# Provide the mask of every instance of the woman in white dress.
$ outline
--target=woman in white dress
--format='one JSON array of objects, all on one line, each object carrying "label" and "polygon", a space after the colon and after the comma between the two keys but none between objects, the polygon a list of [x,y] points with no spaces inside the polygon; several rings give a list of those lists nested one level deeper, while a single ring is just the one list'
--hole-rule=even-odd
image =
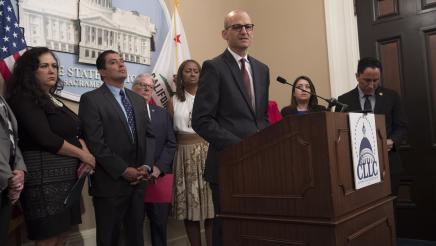
[{"label": "woman in white dress", "polygon": [[207,245],[212,245],[212,220],[214,217],[214,212],[212,200],[212,194],[208,184],[203,178],[203,176],[208,147],[208,143],[193,131],[191,122],[193,103],[198,86],[199,76],[201,68],[198,62],[194,60],[186,60],[179,67],[176,79],[176,94],[168,101],[168,110],[173,114],[174,127],[177,138],[177,148],[174,163],[175,182],[174,203],[173,207],[176,218],[184,221],[185,226],[191,245],[195,246],[201,244],[200,222],[204,220],[204,223]]}]

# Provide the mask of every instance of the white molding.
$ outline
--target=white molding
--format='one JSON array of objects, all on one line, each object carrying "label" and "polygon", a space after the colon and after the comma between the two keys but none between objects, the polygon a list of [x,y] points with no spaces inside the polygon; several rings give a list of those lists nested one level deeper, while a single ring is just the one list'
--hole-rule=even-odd
[{"label": "white molding", "polygon": [[353,0],[324,0],[327,42],[329,66],[331,93],[332,97],[336,97],[350,90],[355,87],[357,83],[355,78],[355,74],[359,57],[359,50],[357,24],[357,18],[354,14],[354,5]]}]

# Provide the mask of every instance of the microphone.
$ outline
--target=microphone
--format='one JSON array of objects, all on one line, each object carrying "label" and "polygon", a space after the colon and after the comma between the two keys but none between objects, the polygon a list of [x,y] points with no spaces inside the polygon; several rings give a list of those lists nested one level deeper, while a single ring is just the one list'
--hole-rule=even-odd
[{"label": "microphone", "polygon": [[[340,112],[344,112],[347,107],[348,109],[348,105],[340,102],[335,98],[333,98],[327,99],[323,97],[306,90],[299,88],[298,89],[307,93],[313,96],[315,96],[327,102],[328,103],[328,107],[327,110],[330,111],[333,106],[340,106],[341,108]],[[294,84],[287,82],[287,80],[280,76],[278,76],[276,80],[280,83],[289,85],[295,88],[296,88]]]}]

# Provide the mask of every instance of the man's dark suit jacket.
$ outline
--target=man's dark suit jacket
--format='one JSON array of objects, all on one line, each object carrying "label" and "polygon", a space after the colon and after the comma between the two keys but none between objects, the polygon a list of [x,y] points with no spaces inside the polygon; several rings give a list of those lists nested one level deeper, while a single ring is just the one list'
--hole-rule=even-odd
[{"label": "man's dark suit jacket", "polygon": [[[18,146],[18,134],[17,129],[18,127],[16,119],[13,112],[2,96],[0,94],[0,100],[5,106],[5,113],[0,107],[0,240],[7,245],[9,222],[10,222],[12,207],[10,204],[8,196],[9,191],[8,186],[9,178],[13,177],[13,170],[20,170],[27,171],[22,154]],[[11,122],[16,150],[14,162],[10,164],[12,141],[11,143],[9,132],[9,120]]]},{"label": "man's dark suit jacket", "polygon": [[[172,172],[172,165],[176,149],[176,139],[171,118],[168,112],[164,109],[155,105],[150,105],[150,111],[152,127],[155,138],[155,148],[154,163],[160,170],[162,174],[161,175]],[[150,222],[150,228],[152,245],[155,246],[167,245],[167,225],[169,208],[169,204],[161,203],[146,203],[146,207],[145,209]]]},{"label": "man's dark suit jacket", "polygon": [[232,144],[239,143],[242,139],[255,133],[269,125],[268,121],[267,110],[269,86],[269,68],[264,64],[252,57],[248,56],[248,58],[251,68],[253,80],[255,100],[255,111],[252,107],[245,90],[241,73],[237,62],[227,49],[222,54],[215,58],[204,62],[200,77],[199,86],[194,102],[192,118],[192,125],[194,130],[203,138],[210,143],[206,162],[205,177],[206,181],[213,183],[218,183],[218,153],[224,148]]},{"label": "man's dark suit jacket", "polygon": [[155,137],[155,145],[154,164],[156,164],[162,173],[168,173],[172,172],[172,165],[176,149],[176,140],[171,117],[168,112],[164,109],[158,106],[154,105],[149,105],[150,107],[151,120],[153,133]]},{"label": "man's dark suit jacket", "polygon": [[[10,167],[9,163],[11,144],[8,128],[8,120],[7,115],[0,112],[0,193],[4,191],[7,192],[8,182],[9,178],[13,177],[11,166]],[[9,116],[9,120],[11,123],[15,138],[14,137],[14,141],[16,146],[16,154],[15,159],[13,165],[15,169],[20,170],[27,171],[22,154],[18,146],[18,125],[15,116],[13,112],[2,96],[0,94],[0,99],[4,104],[6,109]],[[1,203],[1,196],[0,201]]]},{"label": "man's dark suit jacket", "polygon": [[[389,153],[389,157],[391,173],[398,174],[401,170],[401,163],[398,150],[402,140],[405,138],[407,131],[407,124],[406,120],[399,96],[395,91],[380,87],[376,89],[375,94],[376,99],[374,109],[374,114],[381,114],[385,115],[386,133],[388,139],[392,139],[394,143],[394,147]],[[359,96],[358,87],[338,97],[338,101],[346,104],[349,106],[344,112],[362,112]],[[338,112],[342,109],[336,106],[335,111]]]},{"label": "man's dark suit jacket", "polygon": [[153,162],[154,146],[154,138],[148,118],[145,99],[128,89],[124,90],[133,108],[134,112],[136,125],[137,141],[133,143],[127,120],[120,106],[107,86],[104,84],[99,88],[81,95],[79,111],[79,117],[81,121],[84,138],[90,151],[96,157],[96,166],[90,191],[93,196],[107,197],[111,197],[130,194],[133,188],[122,176],[127,167],[138,167],[146,164],[151,167]]}]

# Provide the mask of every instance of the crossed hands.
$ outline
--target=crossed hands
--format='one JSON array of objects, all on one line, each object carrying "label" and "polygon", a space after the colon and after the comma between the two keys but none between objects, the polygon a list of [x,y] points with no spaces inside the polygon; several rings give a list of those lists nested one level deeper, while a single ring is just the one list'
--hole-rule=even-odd
[{"label": "crossed hands", "polygon": [[137,168],[132,167],[128,167],[123,174],[124,179],[126,179],[130,184],[131,185],[135,185],[139,183],[144,181],[148,181],[153,178],[149,174],[147,167],[145,165]]},{"label": "crossed hands", "polygon": [[95,157],[93,156],[85,146],[84,142],[81,141],[83,148],[83,150],[79,158],[81,162],[79,167],[77,170],[77,176],[79,177],[83,174],[93,174],[94,172],[95,167],[96,163]]},{"label": "crossed hands", "polygon": [[9,191],[8,196],[11,203],[11,204],[15,204],[17,202],[24,187],[24,171],[20,170],[15,170],[12,172],[13,176],[14,177],[9,178],[8,183]]}]

